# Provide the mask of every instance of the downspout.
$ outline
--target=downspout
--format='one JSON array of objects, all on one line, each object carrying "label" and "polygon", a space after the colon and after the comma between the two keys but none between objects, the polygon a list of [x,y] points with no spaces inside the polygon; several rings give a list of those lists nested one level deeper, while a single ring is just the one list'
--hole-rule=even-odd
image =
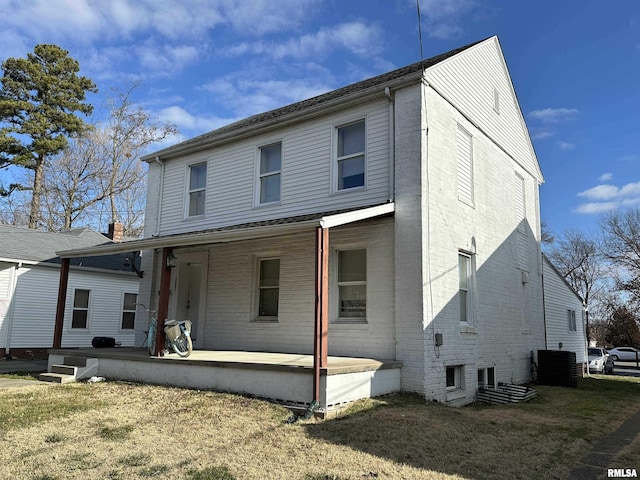
[{"label": "downspout", "polygon": [[158,208],[156,222],[156,226],[155,231],[152,236],[155,237],[159,236],[161,224],[161,217],[162,203],[164,183],[165,164],[160,160],[158,154],[155,157],[155,162],[159,164],[161,168],[160,180],[160,184],[158,192]]},{"label": "downspout", "polygon": [[5,319],[6,322],[5,327],[4,343],[5,349],[5,355],[8,360],[10,357],[11,336],[15,301],[14,297],[17,283],[17,270],[22,267],[22,263],[18,263],[11,267],[11,272],[9,280],[9,296],[8,294],[9,304]]},{"label": "downspout", "polygon": [[388,100],[389,104],[389,178],[389,202],[394,202],[395,198],[395,103],[389,87],[385,87],[384,93]]}]

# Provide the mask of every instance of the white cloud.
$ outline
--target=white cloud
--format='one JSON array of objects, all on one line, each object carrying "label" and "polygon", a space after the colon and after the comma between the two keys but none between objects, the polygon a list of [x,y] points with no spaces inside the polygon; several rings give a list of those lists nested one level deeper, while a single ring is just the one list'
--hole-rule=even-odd
[{"label": "white cloud", "polygon": [[[458,37],[463,33],[462,22],[463,18],[475,10],[478,6],[477,0],[420,0],[421,17],[425,25],[425,32],[426,36],[442,39],[448,39]],[[413,6],[416,2],[410,1]]]},{"label": "white cloud", "polygon": [[611,185],[603,184],[605,185],[599,185],[579,193],[578,196],[579,196],[594,200],[606,200],[618,197],[619,195],[619,191],[618,187]]},{"label": "white cloud", "polygon": [[557,133],[555,131],[545,130],[537,130],[533,129],[532,132],[531,138],[534,140],[540,140],[548,138],[553,136]]},{"label": "white cloud", "polygon": [[193,136],[208,132],[232,122],[236,119],[228,119],[216,117],[204,116],[198,116],[190,113],[182,107],[172,106],[163,109],[157,112],[156,116],[162,120],[176,125],[181,132],[188,133],[187,137]]},{"label": "white cloud", "polygon": [[528,117],[543,123],[558,123],[568,121],[574,119],[579,112],[577,109],[561,107],[563,108],[548,108],[529,112]]},{"label": "white cloud", "polygon": [[599,181],[604,182],[609,181],[613,179],[613,174],[611,173],[605,173],[599,177]]},{"label": "white cloud", "polygon": [[573,210],[574,213],[587,214],[596,214],[603,213],[608,211],[613,210],[619,207],[619,202],[598,202],[596,203],[590,203],[582,204],[577,207]]},{"label": "white cloud", "polygon": [[564,151],[569,151],[575,149],[575,144],[573,144],[568,142],[560,141],[556,142],[556,143],[559,148]]}]

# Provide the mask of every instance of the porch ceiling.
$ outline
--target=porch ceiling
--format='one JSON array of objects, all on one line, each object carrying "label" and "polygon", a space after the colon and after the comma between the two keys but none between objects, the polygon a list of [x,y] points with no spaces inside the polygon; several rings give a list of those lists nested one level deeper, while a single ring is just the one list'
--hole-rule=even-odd
[{"label": "porch ceiling", "polygon": [[330,228],[372,218],[393,214],[395,209],[394,203],[390,202],[373,206],[327,212],[235,225],[202,231],[160,236],[125,242],[117,243],[111,242],[91,247],[55,252],[62,258],[72,258],[82,256],[96,256],[168,247],[178,247],[228,242],[251,239],[270,237],[307,230],[317,227]]}]

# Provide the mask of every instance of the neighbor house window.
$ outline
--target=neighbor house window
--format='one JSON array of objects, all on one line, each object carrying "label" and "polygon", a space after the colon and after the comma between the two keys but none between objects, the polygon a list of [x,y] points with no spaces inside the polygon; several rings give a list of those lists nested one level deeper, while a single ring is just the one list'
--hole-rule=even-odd
[{"label": "neighbor house window", "polygon": [[72,317],[71,328],[86,329],[88,325],[90,293],[90,290],[80,289],[76,289],[74,293],[74,299]]},{"label": "neighbor house window", "polygon": [[576,311],[574,310],[568,310],[568,329],[570,332],[574,332],[577,330],[576,323]]},{"label": "neighbor house window", "polygon": [[263,204],[280,202],[281,181],[282,143],[277,143],[260,148],[259,173],[258,179],[259,199],[259,204]]},{"label": "neighbor house window", "polygon": [[258,264],[259,273],[258,280],[258,318],[267,319],[277,319],[278,314],[279,294],[280,259],[276,258],[270,259],[259,259]]},{"label": "neighbor house window", "polygon": [[136,310],[137,294],[133,293],[125,293],[124,295],[121,325],[121,329],[134,329],[135,321]]},{"label": "neighbor house window", "polygon": [[338,127],[336,132],[337,140],[337,151],[336,155],[337,167],[337,190],[345,190],[364,186],[366,165],[365,158],[365,121],[363,120],[358,122]]},{"label": "neighbor house window", "polygon": [[462,389],[462,380],[463,376],[462,374],[463,366],[447,366],[446,369],[446,386],[447,390],[455,390]]},{"label": "neighbor house window", "polygon": [[470,324],[472,323],[472,273],[472,258],[469,254],[460,252],[458,256],[459,264],[459,313],[460,322]]},{"label": "neighbor house window", "polygon": [[191,217],[204,215],[205,211],[205,195],[206,187],[207,165],[206,163],[189,166],[188,204],[188,217]]},{"label": "neighbor house window", "polygon": [[473,171],[472,140],[472,135],[458,124],[456,137],[457,169],[457,181],[458,199],[468,205],[473,206],[474,198]]},{"label": "neighbor house window", "polygon": [[359,249],[357,250],[348,250],[338,251],[338,267],[337,272],[338,300],[339,305],[338,316],[339,319],[357,319],[364,320],[366,316],[367,265],[367,260],[366,249]]}]

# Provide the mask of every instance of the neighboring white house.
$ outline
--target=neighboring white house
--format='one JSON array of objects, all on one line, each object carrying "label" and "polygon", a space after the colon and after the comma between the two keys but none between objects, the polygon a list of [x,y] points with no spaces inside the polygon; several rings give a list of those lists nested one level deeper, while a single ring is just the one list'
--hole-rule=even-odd
[{"label": "neighboring white house", "polygon": [[576,363],[581,364],[587,362],[587,345],[584,303],[582,299],[545,255],[543,255],[543,273],[546,339],[547,349],[554,350],[573,351],[576,355]]},{"label": "neighboring white house", "polygon": [[[54,252],[59,249],[81,248],[105,243],[109,240],[103,235],[87,229],[79,229],[61,233],[52,233],[9,226],[0,224],[0,354],[15,357],[34,357],[45,358],[47,349],[52,347],[60,273],[60,260]],[[69,285],[67,293],[63,346],[68,347],[90,347],[94,336],[106,336],[113,337],[124,345],[134,345],[135,306],[139,285],[139,278],[130,268],[132,256],[119,254],[106,257],[75,258],[70,268]]]},{"label": "neighboring white house", "polygon": [[[131,245],[145,251],[140,299],[159,308],[159,318],[190,318],[194,323],[195,349],[277,352],[312,354],[321,367],[327,355],[389,359],[401,362],[400,389],[420,393],[428,399],[458,405],[474,401],[478,385],[528,382],[537,350],[545,348],[538,188],[543,179],[497,37],[491,38],[292,105],[256,115],[142,158],[150,165],[144,239]],[[140,341],[148,325],[141,314],[135,327]],[[96,248],[92,253],[123,251],[119,248]],[[61,252],[67,259],[82,252]]]}]

